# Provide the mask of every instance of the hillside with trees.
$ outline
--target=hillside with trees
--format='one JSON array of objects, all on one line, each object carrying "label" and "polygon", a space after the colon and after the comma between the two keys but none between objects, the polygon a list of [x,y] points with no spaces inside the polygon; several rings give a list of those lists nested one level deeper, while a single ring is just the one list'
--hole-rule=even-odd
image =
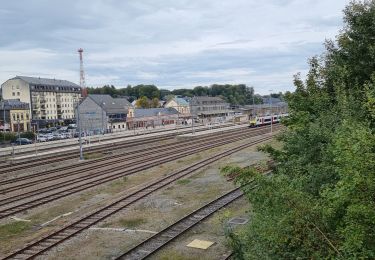
[{"label": "hillside with trees", "polygon": [[261,149],[268,152],[274,161],[271,175],[265,176],[255,170],[245,170],[234,167],[226,167],[225,172],[239,175],[237,182],[244,184],[255,179],[255,184],[247,186],[244,190],[252,206],[251,222],[243,233],[229,233],[230,241],[235,253],[235,259],[375,259],[375,253],[375,70],[375,1],[366,1],[351,3],[344,11],[344,19],[345,25],[335,41],[326,41],[326,51],[320,56],[312,58],[309,62],[310,68],[305,82],[296,74],[294,82],[296,88],[295,92],[287,96],[290,116],[285,123],[287,130],[280,135],[279,139],[283,145],[281,150],[267,145]]},{"label": "hillside with trees", "polygon": [[88,88],[88,94],[108,94],[114,97],[125,96],[129,97],[129,101],[137,100],[143,97],[145,97],[151,100],[155,98],[159,99],[166,99],[167,96],[172,95],[177,95],[189,97],[198,96],[217,96],[222,98],[232,105],[239,105],[254,104],[252,103],[259,104],[263,102],[259,95],[255,95],[253,87],[249,87],[244,84],[232,85],[228,84],[222,85],[215,84],[210,86],[198,86],[192,89],[177,89],[173,90],[159,89],[154,85],[137,85],[133,87],[129,85],[125,88],[117,88],[114,86],[107,85],[100,88]]}]

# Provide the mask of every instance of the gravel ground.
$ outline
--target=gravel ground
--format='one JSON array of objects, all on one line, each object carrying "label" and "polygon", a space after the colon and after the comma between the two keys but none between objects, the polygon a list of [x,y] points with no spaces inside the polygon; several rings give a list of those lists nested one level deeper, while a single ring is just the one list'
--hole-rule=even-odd
[{"label": "gravel ground", "polygon": [[[227,182],[219,172],[221,167],[228,164],[238,164],[242,166],[246,166],[266,158],[264,154],[257,152],[252,146],[205,168],[195,175],[186,179],[181,180],[165,189],[157,192],[127,209],[115,215],[100,223],[97,227],[104,228],[119,228],[135,230],[159,231],[187,214],[233,188],[232,183]],[[110,230],[89,230],[58,247],[49,253],[49,257],[43,257],[43,259],[110,259],[126,251],[152,234],[144,232],[137,232]],[[212,234],[194,231],[189,231],[185,239],[190,241],[194,236],[188,234],[205,234],[199,238],[212,240],[216,243],[213,249],[207,250],[207,259],[214,259],[224,254],[229,250],[225,248],[225,240],[223,235],[222,222],[215,220],[216,214],[212,217],[215,228],[210,227],[206,229],[212,229]],[[173,243],[160,253],[160,258],[171,253],[180,251],[188,256],[190,252],[185,250],[185,240]],[[176,168],[176,164],[186,165],[194,161],[210,155],[213,151],[197,154],[194,158],[178,161],[173,164],[159,168],[159,172],[164,172],[169,168]],[[227,216],[238,215],[244,216],[243,212],[246,201],[240,200],[232,205],[237,209],[228,213],[224,208],[218,216],[221,220],[223,215]],[[198,257],[203,252],[198,251],[194,254],[200,259],[206,259]],[[217,152],[225,148],[224,147],[213,149]],[[211,217],[206,223],[211,223]]]}]

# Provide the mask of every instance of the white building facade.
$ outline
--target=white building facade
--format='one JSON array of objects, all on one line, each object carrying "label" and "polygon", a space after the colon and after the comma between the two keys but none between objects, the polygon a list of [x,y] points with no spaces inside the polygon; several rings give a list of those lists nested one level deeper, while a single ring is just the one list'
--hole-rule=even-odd
[{"label": "white building facade", "polygon": [[31,77],[17,76],[8,80],[1,85],[2,89],[2,95],[4,99],[18,99],[22,102],[28,103],[30,106],[30,114],[33,120],[58,120],[71,119],[75,118],[75,107],[79,102],[81,95],[81,88],[77,84],[64,80]]}]

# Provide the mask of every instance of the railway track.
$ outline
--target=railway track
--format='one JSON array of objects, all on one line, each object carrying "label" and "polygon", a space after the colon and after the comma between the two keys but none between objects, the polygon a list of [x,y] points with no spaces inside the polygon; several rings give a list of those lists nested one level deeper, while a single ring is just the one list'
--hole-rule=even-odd
[{"label": "railway track", "polygon": [[141,243],[132,249],[115,259],[135,260],[144,259],[149,256],[156,252],[171,241],[211,215],[220,209],[229,204],[243,195],[242,191],[238,187],[222,196],[207,204],[195,211],[189,214],[178,221],[159,232]]},{"label": "railway track", "polygon": [[[150,158],[140,158],[137,162],[133,162],[131,166],[127,168],[117,171],[104,175],[99,171],[97,175],[98,179],[91,180],[96,177],[90,172],[90,175],[63,182],[33,191],[7,198],[1,200],[0,219],[47,203],[76,193],[117,179],[122,177],[127,176],[152,167],[162,163],[174,160],[179,158],[215,147],[236,141],[246,139],[261,134],[268,129],[263,129],[259,131],[232,137],[228,140],[223,141],[213,144],[209,142],[203,143],[197,148],[186,151],[182,148],[179,149],[180,153],[173,151],[168,152],[164,154],[157,154]],[[140,165],[139,161],[147,161]],[[27,200],[23,202],[20,200]]]},{"label": "railway track", "polygon": [[[41,158],[32,159],[28,159],[27,162],[13,162],[12,164],[6,163],[0,168],[0,174],[3,174],[18,170],[27,169],[31,167],[38,166],[71,159],[78,158],[79,152],[79,146],[77,149],[60,153],[50,156],[45,156]],[[157,141],[161,141],[173,139],[177,135],[183,134],[191,132],[191,130],[184,130],[177,133],[170,133],[159,136],[146,137],[141,139],[131,140],[126,140],[119,142],[115,144],[104,144],[97,147],[90,147],[85,149],[87,154],[98,152],[110,152],[114,149],[121,149],[131,147],[138,145],[142,145],[156,142]],[[196,129],[196,132],[205,131],[208,129]],[[107,141],[118,139],[119,138],[112,138]],[[212,127],[212,129],[220,128],[218,127]],[[77,144],[71,146],[77,146]],[[226,128],[222,128],[223,130]]]},{"label": "railway track", "polygon": [[[60,167],[46,171],[39,172],[25,176],[17,177],[1,181],[0,182],[0,187],[14,183],[22,181],[28,181],[28,186],[20,186],[14,187],[16,189],[28,187],[29,186],[36,182],[39,184],[43,182],[43,179],[39,179],[33,182],[32,179],[43,176],[45,176],[65,170],[69,170],[70,175],[75,172],[72,172],[73,168],[79,169],[85,167],[86,170],[92,169],[96,169],[99,165],[112,165],[112,164],[120,161],[127,160],[135,158],[139,158],[139,156],[147,155],[149,153],[154,152],[158,152],[166,148],[171,148],[189,144],[191,143],[190,139],[185,141],[181,141],[177,143],[171,144],[164,144],[151,147],[138,149],[130,152],[127,152],[116,155],[112,155],[111,158],[105,157],[93,160],[85,161],[81,162],[78,164],[71,165]],[[232,135],[236,133],[245,130],[243,129],[239,129],[230,131],[219,134],[213,135],[206,135],[193,140],[211,140],[218,137],[223,137]],[[10,191],[13,187],[9,189],[5,188],[0,189],[0,194]],[[62,176],[66,177],[67,175]]]},{"label": "railway track", "polygon": [[[38,148],[38,152],[43,152],[52,151],[56,149],[57,148],[62,148],[77,147],[78,141],[78,138],[75,139],[77,142],[63,145],[55,147],[44,147],[47,145],[39,147]],[[98,143],[101,141],[112,141],[118,139],[124,139],[133,137],[138,135],[128,135],[129,136],[119,136],[111,137],[99,140],[93,140],[89,143]],[[139,136],[146,136],[151,134],[160,133],[164,133],[169,132],[176,131],[176,129],[163,129],[165,130],[154,131],[147,133],[143,133],[139,134]],[[17,151],[17,155],[22,155],[35,154],[35,150],[31,150],[33,151]],[[191,128],[189,127],[182,127],[178,129],[181,131],[192,131],[190,130],[185,130]]]},{"label": "railway track", "polygon": [[249,141],[239,146],[220,153],[218,153],[210,157],[199,161],[189,166],[183,168],[168,175],[149,182],[131,193],[121,197],[112,203],[82,217],[78,220],[71,223],[62,228],[47,235],[37,241],[30,243],[23,248],[22,248],[2,259],[31,259],[42,255],[51,249],[73,237],[85,230],[120,211],[127,209],[131,205],[155,192],[180,179],[190,176],[195,173],[200,169],[220,159],[246,148],[271,139],[268,135],[267,137],[261,137],[256,140]]}]

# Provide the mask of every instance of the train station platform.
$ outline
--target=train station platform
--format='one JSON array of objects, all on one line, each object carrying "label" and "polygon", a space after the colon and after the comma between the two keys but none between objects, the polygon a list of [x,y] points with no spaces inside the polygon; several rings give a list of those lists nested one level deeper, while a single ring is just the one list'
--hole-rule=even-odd
[{"label": "train station platform", "polygon": [[[179,138],[191,138],[197,136],[230,130],[234,128],[247,127],[247,125],[235,125],[232,123],[222,123],[224,124],[210,125],[204,125],[194,126],[194,134],[187,134],[193,130],[191,125],[176,128],[175,126],[155,129],[144,129],[136,131],[129,130],[125,132],[93,136],[83,138],[83,151],[87,150],[93,147],[97,147],[103,145],[114,145],[119,142],[139,140],[152,137],[174,134]],[[4,159],[12,161],[13,160],[17,161],[31,158],[47,156],[53,154],[63,153],[67,151],[79,150],[79,138],[75,138],[71,139],[68,139],[43,143],[18,146],[14,146],[14,152],[12,147],[4,148],[0,148],[0,154]]]}]

